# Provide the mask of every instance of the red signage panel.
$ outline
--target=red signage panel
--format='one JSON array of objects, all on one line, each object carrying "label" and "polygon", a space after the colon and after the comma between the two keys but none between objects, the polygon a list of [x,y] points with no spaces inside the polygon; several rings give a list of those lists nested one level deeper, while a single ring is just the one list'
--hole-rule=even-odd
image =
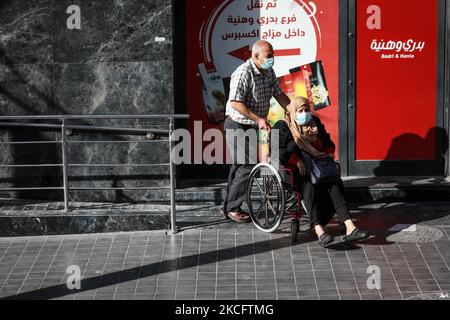
[{"label": "red signage panel", "polygon": [[356,160],[435,160],[436,145],[435,140],[437,80],[438,1],[406,0],[357,0],[357,11],[356,110]]}]

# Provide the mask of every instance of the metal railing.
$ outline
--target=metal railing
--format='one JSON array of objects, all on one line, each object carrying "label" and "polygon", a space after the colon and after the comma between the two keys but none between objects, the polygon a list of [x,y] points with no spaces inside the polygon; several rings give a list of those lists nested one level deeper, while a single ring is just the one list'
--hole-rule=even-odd
[{"label": "metal railing", "polygon": [[[9,188],[0,188],[0,191],[12,191],[49,190],[63,190],[64,196],[64,208],[65,212],[69,212],[70,208],[69,201],[69,191],[106,190],[153,190],[170,189],[170,213],[171,233],[177,233],[176,220],[175,179],[175,166],[172,157],[172,152],[174,147],[173,132],[175,128],[175,119],[188,119],[189,115],[182,115],[160,114],[158,115],[47,115],[25,116],[0,116],[0,129],[8,127],[16,127],[40,129],[49,129],[60,130],[61,136],[61,141],[0,141],[0,145],[52,144],[61,144],[62,150],[62,163],[58,164],[0,164],[0,168],[23,168],[62,167],[62,187],[31,187]],[[153,142],[169,142],[169,163],[147,164],[70,164],[68,156],[68,145],[72,143],[150,143]],[[151,167],[154,166],[169,166],[170,187],[148,187],[144,188],[136,187],[86,188],[70,188],[68,171],[70,167]],[[106,141],[99,140],[87,141],[71,141],[67,139],[68,134],[73,130],[86,131],[91,131],[110,132],[136,134],[145,134],[152,139],[155,134],[168,134],[168,140],[158,140],[142,141],[138,140]],[[77,125],[72,125],[68,124],[69,121],[78,120],[96,120],[94,119],[109,120],[128,119],[147,120],[151,119],[156,120],[169,120],[168,129],[136,128],[109,126]],[[14,122],[19,120],[38,121],[47,120],[60,121],[60,124]]]}]

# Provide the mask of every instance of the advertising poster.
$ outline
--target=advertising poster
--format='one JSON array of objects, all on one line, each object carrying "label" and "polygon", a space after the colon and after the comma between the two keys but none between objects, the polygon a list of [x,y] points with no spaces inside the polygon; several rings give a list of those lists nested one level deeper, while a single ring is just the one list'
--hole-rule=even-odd
[{"label": "advertising poster", "polygon": [[[228,93],[230,76],[236,68],[250,58],[252,44],[260,39],[269,41],[274,46],[275,56],[274,70],[278,78],[291,75],[290,69],[320,61],[326,71],[327,89],[331,103],[330,107],[317,109],[317,114],[321,118],[335,143],[338,144],[338,51],[338,1],[334,0],[309,1],[293,0],[191,0],[185,6],[186,35],[187,111],[190,115],[190,123],[189,130],[193,133],[194,121],[202,121],[202,131],[212,128],[223,130],[223,122],[220,115],[222,98],[212,99],[212,90],[224,91],[226,97]],[[211,64],[221,80],[214,89],[205,87],[204,73]]]},{"label": "advertising poster", "polygon": [[295,88],[297,94],[307,97],[311,105],[311,110],[315,112],[331,105],[331,103],[327,86],[323,65],[321,61],[316,61],[290,70],[294,88]]},{"label": "advertising poster", "polygon": [[417,14],[425,10],[423,1],[393,0],[358,0],[357,13],[357,55],[356,130],[356,160],[434,160],[436,149],[436,114],[437,74],[438,0],[426,1],[426,14]]},{"label": "advertising poster", "polygon": [[202,84],[203,100],[208,120],[211,123],[217,124],[224,120],[225,116],[226,99],[224,84],[220,75],[217,71],[215,67],[213,62],[199,64],[199,69],[201,77]]}]

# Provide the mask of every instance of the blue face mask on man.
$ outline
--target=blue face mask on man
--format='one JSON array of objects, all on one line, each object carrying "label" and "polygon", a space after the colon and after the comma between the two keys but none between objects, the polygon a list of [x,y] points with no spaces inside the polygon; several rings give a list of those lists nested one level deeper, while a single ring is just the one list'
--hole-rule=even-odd
[{"label": "blue face mask on man", "polygon": [[299,125],[304,125],[311,121],[312,117],[310,112],[303,112],[301,113],[297,113],[296,116],[296,120]]},{"label": "blue face mask on man", "polygon": [[264,70],[268,70],[272,68],[274,64],[274,59],[273,57],[271,58],[266,58],[261,66]]}]

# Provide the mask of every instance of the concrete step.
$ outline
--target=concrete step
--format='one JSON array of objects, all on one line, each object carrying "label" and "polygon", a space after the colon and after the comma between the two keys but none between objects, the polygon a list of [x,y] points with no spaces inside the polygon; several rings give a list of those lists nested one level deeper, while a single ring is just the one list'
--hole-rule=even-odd
[{"label": "concrete step", "polygon": [[[142,203],[138,204],[118,203],[70,202],[70,212],[65,212],[63,201],[49,202],[40,200],[0,199],[0,236],[11,236],[67,234],[118,232],[149,230],[170,230],[170,206],[166,204],[156,204]],[[218,206],[202,203],[188,205],[176,204],[177,212],[176,216],[177,228],[182,228],[205,224],[213,224],[230,222],[221,213]]]},{"label": "concrete step", "polygon": [[[125,203],[110,203],[70,202],[70,212],[65,212],[63,202],[53,202],[38,200],[0,199],[0,236],[13,236],[88,233],[147,230],[170,230],[170,218],[169,193],[160,191],[154,193],[144,202],[135,204]],[[349,177],[343,179],[350,205],[363,204],[402,202],[439,201],[450,201],[450,182],[449,178],[433,177],[414,178],[408,177],[391,177],[387,178],[367,177]],[[177,227],[182,229],[194,226],[208,226],[218,224],[225,228],[229,225],[235,227],[234,223],[224,219],[219,210],[225,195],[225,185],[222,181],[198,180],[180,182],[176,193],[177,207]]]},{"label": "concrete step", "polygon": [[[356,203],[362,203],[374,201],[450,201],[450,177],[348,177],[344,177],[343,179],[347,197],[349,202]],[[219,205],[224,201],[226,184],[221,180],[187,180],[180,182],[176,191],[176,200],[179,203],[202,202]],[[149,196],[149,201],[162,202],[166,202],[170,201],[169,193],[160,191]]]}]

